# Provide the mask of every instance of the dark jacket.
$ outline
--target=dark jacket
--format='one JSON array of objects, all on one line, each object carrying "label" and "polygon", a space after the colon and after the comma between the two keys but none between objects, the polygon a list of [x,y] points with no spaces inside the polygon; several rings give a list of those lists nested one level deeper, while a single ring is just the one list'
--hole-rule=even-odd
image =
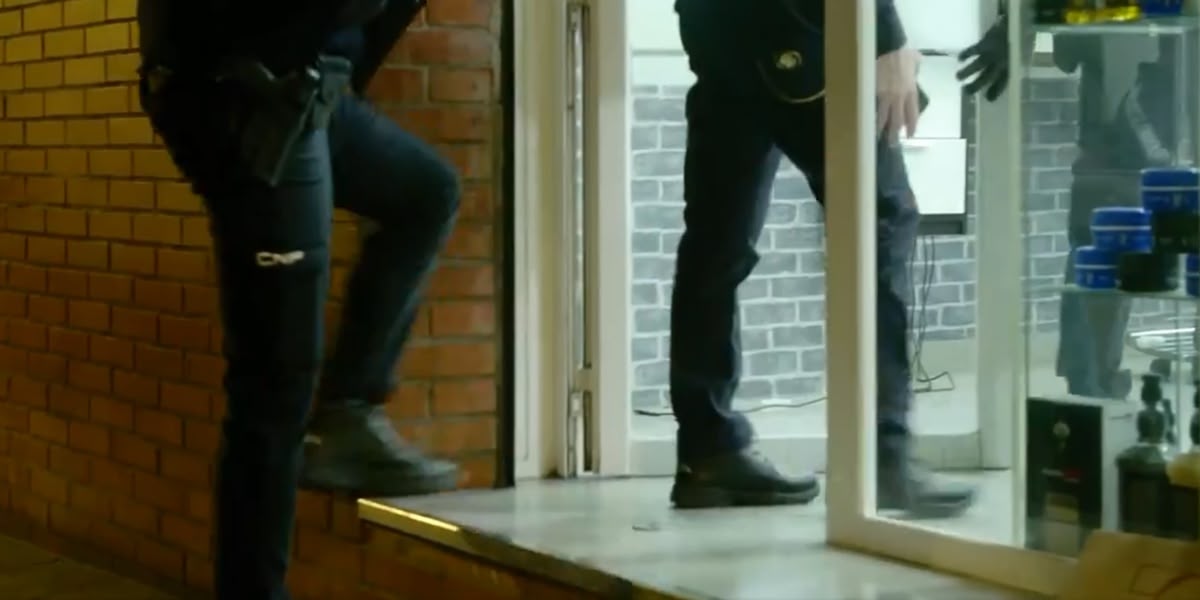
[{"label": "dark jacket", "polygon": [[339,30],[361,26],[363,33],[363,48],[355,63],[354,86],[360,93],[381,65],[394,44],[424,6],[426,0],[138,0],[138,18],[143,63],[148,66],[166,66],[178,71],[209,72],[227,58],[252,56],[259,59],[276,71],[282,72],[310,63]]},{"label": "dark jacket", "polygon": [[[816,27],[822,34],[824,30],[824,0],[676,0],[676,11],[689,5],[712,7],[720,6],[725,9],[756,11],[763,17],[773,20],[779,13],[799,16]],[[876,0],[877,28],[876,34],[877,56],[881,56],[904,47],[908,41],[894,0]],[[760,21],[751,17],[750,19],[728,19],[728,23],[743,23],[748,25]],[[719,14],[719,11],[709,11],[713,14]]]}]

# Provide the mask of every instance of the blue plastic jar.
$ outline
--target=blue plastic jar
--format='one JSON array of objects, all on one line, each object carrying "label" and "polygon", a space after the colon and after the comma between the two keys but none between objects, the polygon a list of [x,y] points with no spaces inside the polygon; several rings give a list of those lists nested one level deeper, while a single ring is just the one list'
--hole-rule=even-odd
[{"label": "blue plastic jar", "polygon": [[1085,246],[1077,249],[1074,256],[1075,274],[1075,283],[1080,287],[1088,289],[1115,289],[1117,285],[1117,268],[1118,254],[1092,246]]},{"label": "blue plastic jar", "polygon": [[1140,0],[1140,7],[1143,15],[1152,17],[1159,16],[1177,16],[1181,15],[1183,6],[1183,0]]},{"label": "blue plastic jar", "polygon": [[1161,169],[1144,169],[1141,173],[1141,192],[1143,208],[1153,213],[1161,212],[1180,213],[1200,213],[1200,170],[1189,168],[1163,168]]},{"label": "blue plastic jar", "polygon": [[1130,252],[1149,252],[1152,247],[1153,239],[1149,213],[1143,209],[1131,207],[1110,207],[1093,210],[1091,228],[1094,247],[1113,253]]}]

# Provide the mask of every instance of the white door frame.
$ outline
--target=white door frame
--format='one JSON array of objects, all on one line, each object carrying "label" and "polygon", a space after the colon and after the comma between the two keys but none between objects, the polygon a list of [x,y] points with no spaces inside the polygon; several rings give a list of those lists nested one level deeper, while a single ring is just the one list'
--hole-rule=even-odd
[{"label": "white door frame", "polygon": [[[828,540],[834,545],[903,559],[938,569],[1052,596],[1056,595],[1074,567],[1072,560],[1008,545],[968,540],[914,524],[885,520],[876,516],[875,461],[875,280],[874,55],[872,44],[861,41],[875,39],[875,3],[871,0],[826,0],[827,96],[840,99],[827,105],[827,169],[840,184],[827,189],[827,254],[830,267],[827,276],[828,392],[841,401],[829,404]],[[1013,76],[1008,93],[1009,122],[1020,122],[1021,76]],[[1009,185],[1018,190],[1021,182],[1019,144],[1009,144]],[[1019,196],[1007,198],[1005,215],[994,215],[1008,223],[1020,220]],[[1014,481],[1024,481],[1023,444],[1013,444]],[[1016,402],[1014,425],[1015,439],[1024,439],[1023,402]],[[1014,74],[1024,73],[1020,46],[1014,43],[1010,59]],[[1016,34],[1022,20],[1022,3],[1010,3],[1013,14],[1010,35]],[[1023,489],[1017,484],[1013,496],[1014,517],[1024,514]],[[1019,273],[988,273],[1012,284],[1020,281]],[[1024,381],[1018,380],[1017,389],[1024,390]],[[1025,520],[1013,518],[1015,528]],[[1020,330],[1020,321],[1008,325]]]},{"label": "white door frame", "polygon": [[630,176],[631,99],[627,91],[630,63],[627,27],[627,0],[585,0],[590,12],[585,83],[590,109],[586,110],[585,141],[586,200],[590,230],[589,262],[594,278],[588,297],[592,307],[594,341],[595,438],[598,442],[596,474],[612,476],[627,475],[630,468],[630,433],[632,413],[631,363],[632,313],[631,195]]},{"label": "white door frame", "polygon": [[[573,175],[571,139],[568,120],[571,108],[568,56],[568,9],[572,0],[549,0],[534,2],[515,2],[514,103],[514,209],[515,325],[515,467],[518,480],[572,472],[567,453],[568,390],[572,384],[571,338],[563,324],[571,319],[568,273],[563,269],[563,257],[573,252],[565,227]],[[597,260],[599,256],[618,255],[628,244],[627,127],[613,127],[611,123],[628,123],[628,99],[623,95],[600,94],[587,113],[585,148],[588,266],[594,282],[587,290],[592,332],[590,385],[594,395],[592,433],[597,442],[597,470],[602,475],[622,475],[628,473],[630,261]],[[624,38],[604,39],[589,34],[589,59],[585,74],[588,90],[612,90],[612,80],[625,81]],[[590,10],[592,25],[624,19],[624,3],[598,2]]]},{"label": "white door frame", "polygon": [[[1012,283],[1021,280],[1024,232],[1019,213],[1013,219],[1014,198],[1024,198],[1021,182],[1005,176],[981,176],[981,166],[993,173],[1002,172],[1019,145],[1020,138],[1011,134],[1013,127],[1021,127],[1020,112],[1013,116],[1009,102],[976,102],[975,158],[976,170],[975,234],[976,238],[976,390],[980,467],[987,469],[1008,469],[1013,467],[1016,403],[1026,395],[1021,378],[1026,365],[1024,360],[1025,336],[1019,325],[1024,304],[1021,287]],[[999,8],[998,0],[981,0],[982,22],[986,26],[995,20]],[[1019,273],[1015,279],[1006,278],[1013,272]],[[1009,98],[1015,97],[1015,90],[1010,89]]]},{"label": "white door frame", "polygon": [[564,309],[560,291],[565,284],[557,258],[561,252],[560,234],[567,167],[567,134],[562,116],[567,113],[565,49],[566,45],[565,14],[559,2],[514,2],[514,198],[514,288],[515,416],[515,466],[517,479],[538,478],[561,472],[565,458],[565,404],[563,398],[569,382],[566,371],[557,367],[564,352],[563,341],[553,324]]}]

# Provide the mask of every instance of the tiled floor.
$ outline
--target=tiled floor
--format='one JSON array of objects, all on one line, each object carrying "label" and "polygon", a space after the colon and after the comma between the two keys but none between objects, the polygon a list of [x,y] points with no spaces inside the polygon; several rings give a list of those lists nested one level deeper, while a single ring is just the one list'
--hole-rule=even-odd
[{"label": "tiled floor", "polygon": [[0,599],[7,600],[172,600],[171,596],[117,576],[50,553],[24,542],[0,536]]},{"label": "tiled floor", "polygon": [[[824,504],[818,501],[809,507],[681,512],[667,508],[668,479],[626,479],[565,482],[529,482],[511,490],[462,493],[392,502],[398,508],[468,527],[528,550],[584,564],[646,586],[696,597],[736,600],[1012,600],[1022,596],[903,565],[831,549],[824,542]],[[1012,493],[1003,474],[982,478],[985,502],[964,519],[941,524],[955,532],[995,540],[1009,539],[1011,519],[995,518],[1005,511]]]}]

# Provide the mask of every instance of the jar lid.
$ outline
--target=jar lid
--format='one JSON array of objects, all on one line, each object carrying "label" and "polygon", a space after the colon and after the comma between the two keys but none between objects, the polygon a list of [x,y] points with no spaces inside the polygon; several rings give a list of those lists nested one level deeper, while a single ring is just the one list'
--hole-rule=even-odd
[{"label": "jar lid", "polygon": [[1193,168],[1148,168],[1141,171],[1141,186],[1146,187],[1200,187],[1200,170]]},{"label": "jar lid", "polygon": [[1150,223],[1150,213],[1139,207],[1107,207],[1094,210],[1092,216],[1092,226],[1099,227],[1148,227]]},{"label": "jar lid", "polygon": [[1118,253],[1098,248],[1094,246],[1084,246],[1076,249],[1075,254],[1075,263],[1077,267],[1106,267],[1115,268],[1118,261]]}]

